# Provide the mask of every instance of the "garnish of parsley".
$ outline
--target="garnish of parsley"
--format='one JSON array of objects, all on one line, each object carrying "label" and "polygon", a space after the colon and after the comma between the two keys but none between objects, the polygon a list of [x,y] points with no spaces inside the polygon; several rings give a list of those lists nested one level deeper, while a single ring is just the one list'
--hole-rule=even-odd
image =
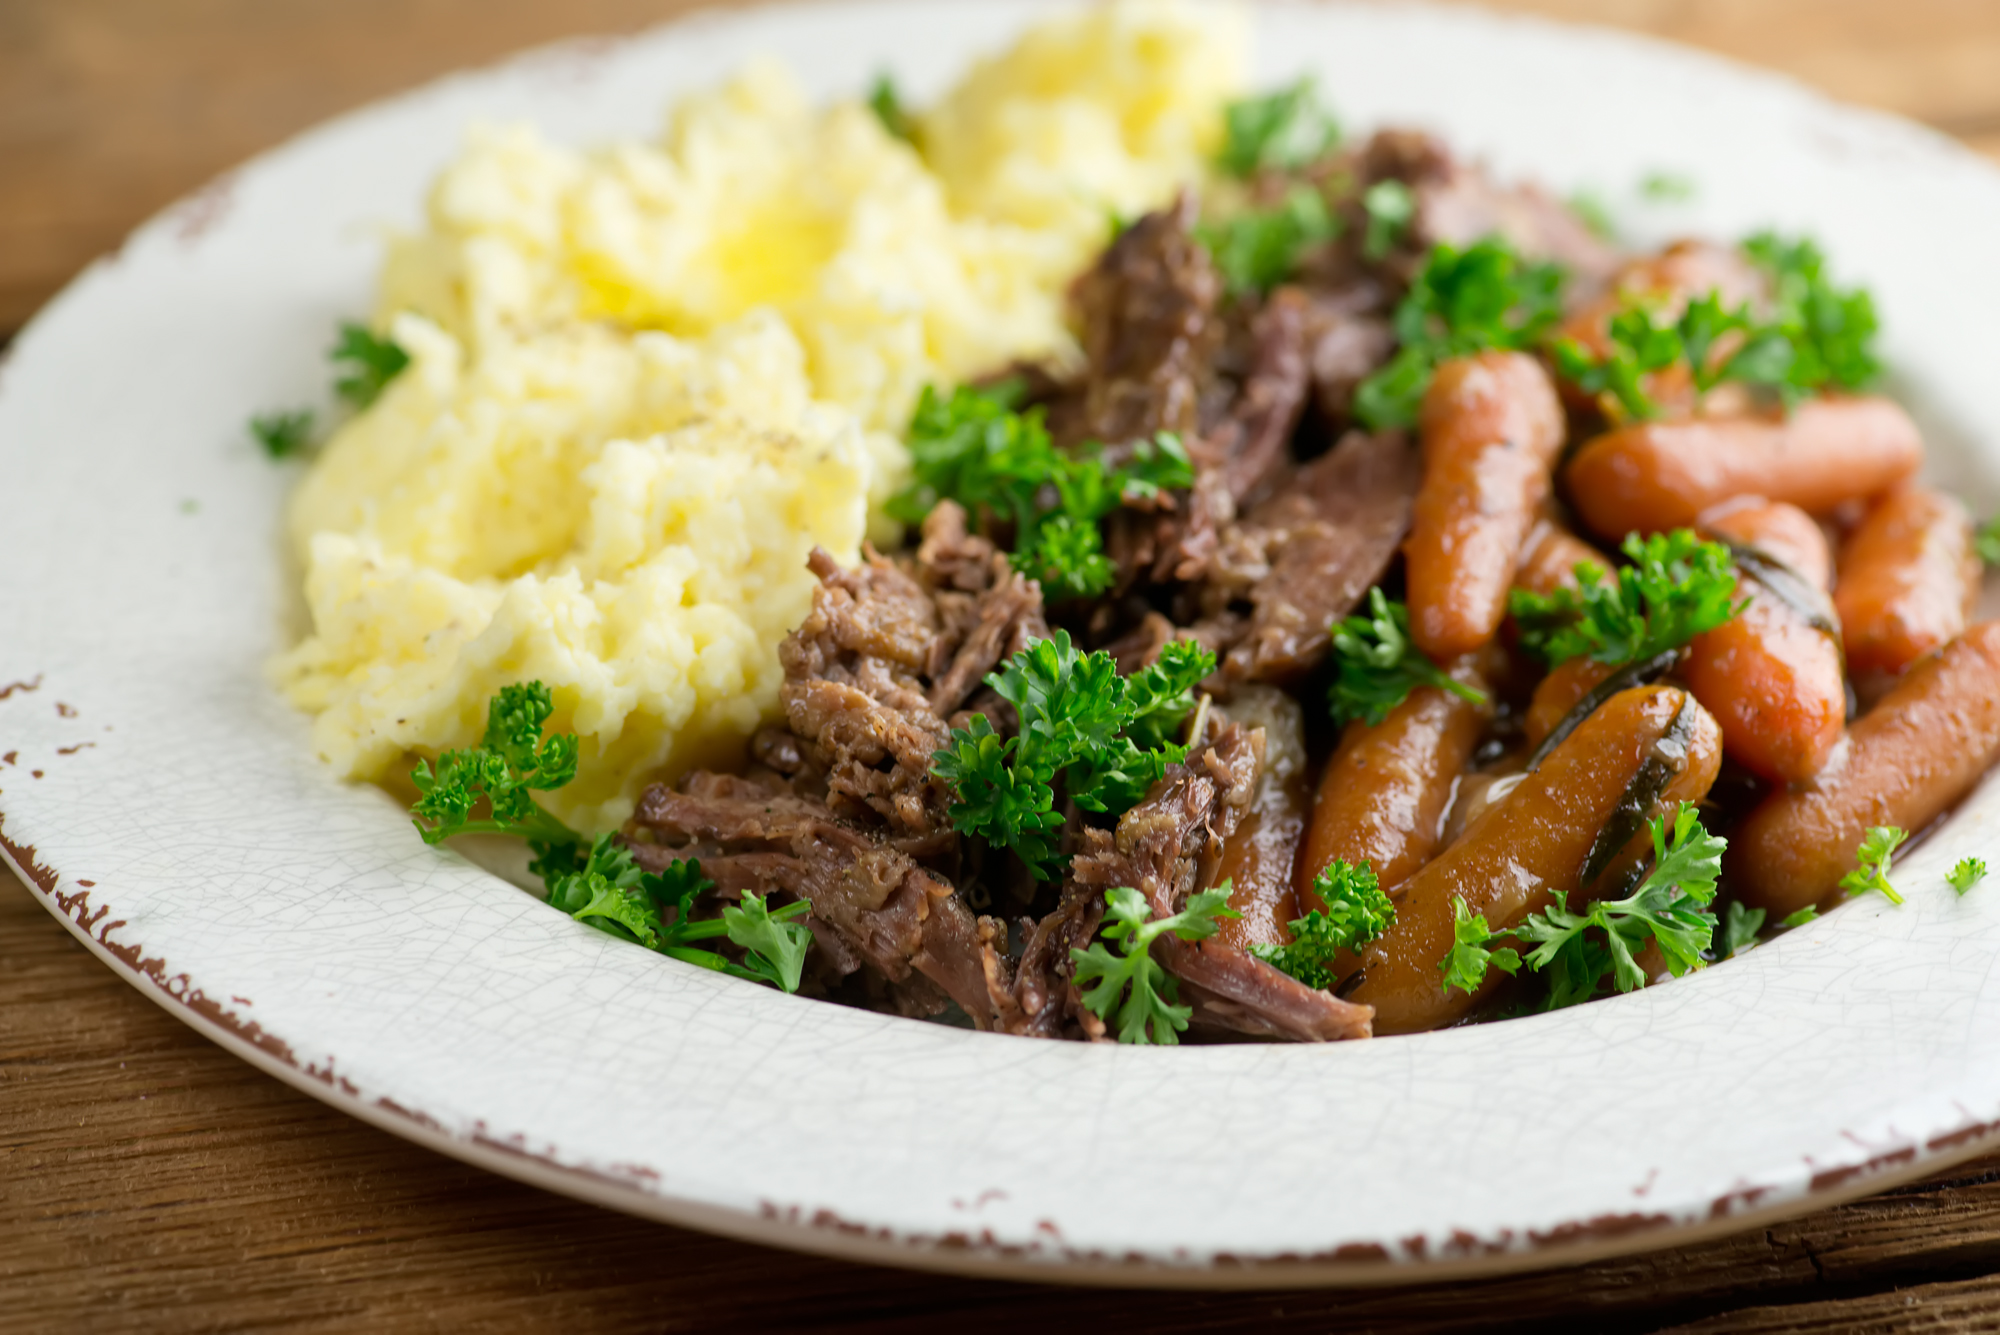
[{"label": "garnish of parsley", "polygon": [[1378,586],[1370,590],[1368,610],[1334,624],[1330,631],[1334,649],[1336,678],[1329,694],[1330,711],[1338,723],[1360,720],[1372,726],[1378,724],[1418,686],[1437,686],[1473,703],[1484,703],[1485,694],[1453,678],[1418,649],[1409,637],[1409,613],[1404,602],[1389,600]]},{"label": "garnish of parsley", "polygon": [[1735,599],[1738,579],[1729,551],[1723,544],[1707,542],[1690,529],[1651,535],[1629,534],[1620,547],[1629,562],[1610,577],[1593,562],[1576,566],[1579,587],[1541,595],[1517,588],[1510,594],[1510,611],[1521,629],[1521,643],[1551,666],[1582,656],[1613,667],[1682,647],[1695,636],[1733,619],[1748,602]]},{"label": "garnish of parsley", "polygon": [[[1101,939],[1082,949],[1072,948],[1075,983],[1087,1008],[1115,1028],[1120,1043],[1174,1045],[1188,1024],[1193,1009],[1178,1003],[1178,983],[1149,955],[1152,944],[1168,932],[1190,943],[1214,935],[1222,918],[1241,916],[1227,906],[1231,885],[1225,881],[1219,887],[1191,894],[1184,909],[1168,917],[1153,919],[1145,897],[1135,888],[1110,888]],[[1106,941],[1119,945],[1118,953],[1107,948]]]},{"label": "garnish of parsley", "polygon": [[1380,937],[1395,920],[1395,909],[1367,860],[1353,865],[1337,859],[1315,878],[1313,890],[1323,906],[1290,923],[1293,940],[1280,946],[1257,942],[1249,947],[1250,953],[1309,986],[1331,990],[1339,980],[1330,967],[1339,952],[1353,952]]},{"label": "garnish of parsley", "polygon": [[1354,407],[1359,421],[1372,430],[1415,425],[1421,402],[1438,364],[1448,359],[1491,349],[1521,349],[1536,346],[1560,316],[1565,270],[1554,264],[1525,262],[1502,240],[1492,236],[1462,249],[1444,242],[1436,245],[1392,317],[1400,347],[1391,361],[1359,384]]},{"label": "garnish of parsley", "polygon": [[1068,800],[1085,811],[1116,816],[1136,805],[1170,765],[1185,758],[1187,747],[1170,739],[1194,707],[1194,687],[1216,669],[1214,653],[1188,640],[1169,643],[1154,664],[1122,677],[1111,654],[1078,652],[1064,629],[1035,644],[1006,661],[985,680],[1014,709],[1020,724],[1017,736],[1001,738],[984,714],[973,714],[966,727],[952,730],[948,746],[935,755],[934,771],[951,783],[958,797],[949,814],[956,829],[1016,853],[1038,879],[1052,879],[1059,868],[1063,815],[1058,809],[1057,780]]}]

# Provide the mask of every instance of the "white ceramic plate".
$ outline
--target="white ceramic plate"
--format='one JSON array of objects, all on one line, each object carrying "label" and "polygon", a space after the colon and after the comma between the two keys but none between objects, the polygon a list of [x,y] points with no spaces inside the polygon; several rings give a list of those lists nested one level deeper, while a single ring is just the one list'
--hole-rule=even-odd
[{"label": "white ceramic plate", "polygon": [[[763,51],[786,57],[821,96],[854,91],[884,65],[925,97],[1039,8],[1026,3],[901,1],[770,9],[694,20],[632,41],[559,47],[343,118],[254,163],[154,221],[70,288],[23,335],[0,384],[0,829],[7,855],[79,936],[144,992],[247,1059],[343,1109],[458,1157],[604,1204],[760,1241],[893,1263],[1067,1280],[1220,1286],[1398,1281],[1543,1264],[1691,1239],[1874,1189],[1983,1149],[2000,1129],[2000,885],[1957,899],[1941,875],[1966,850],[1991,853],[2000,800],[1989,790],[1902,866],[1907,907],[1860,901],[1745,957],[1668,987],[1500,1026],[1318,1048],[1123,1049],[980,1035],[812,1003],[672,963],[570,922],[454,854],[424,847],[388,797],[334,782],[261,672],[284,633],[291,577],[275,556],[278,508],[293,474],[258,457],[242,429],[251,411],[320,393],[330,328],[367,306],[378,255],[371,224],[409,219],[471,119],[528,117],[573,142],[652,132],[667,101]],[[1993,500],[2000,403],[1990,392],[2000,173],[1930,133],[1704,57],[1624,37],[1454,11],[1294,6],[1260,11],[1261,80],[1314,70],[1352,125],[1414,120],[1513,171],[1622,196],[1650,168],[1692,174],[1699,202],[1657,223],[1731,236],[1768,222],[1818,232],[1845,273],[1875,285],[1901,393],[1926,423],[1937,474],[1980,505]]]}]

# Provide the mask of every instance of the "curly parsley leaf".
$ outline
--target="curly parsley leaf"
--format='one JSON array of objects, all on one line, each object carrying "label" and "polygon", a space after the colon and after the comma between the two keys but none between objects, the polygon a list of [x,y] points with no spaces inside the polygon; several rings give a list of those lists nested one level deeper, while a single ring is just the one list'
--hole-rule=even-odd
[{"label": "curly parsley leaf", "polygon": [[1960,860],[1947,874],[1947,881],[1959,896],[1963,896],[1987,875],[1987,866],[1983,860],[1975,857],[1967,857]]},{"label": "curly parsley leaf", "polygon": [[1816,920],[1819,915],[1816,905],[1808,905],[1781,919],[1780,927],[1788,929],[1800,927]]},{"label": "curly parsley leaf", "polygon": [[1605,572],[1593,562],[1576,565],[1579,587],[1541,595],[1517,588],[1510,595],[1510,611],[1521,629],[1521,644],[1553,666],[1582,655],[1612,667],[1679,648],[1695,636],[1733,619],[1749,601],[1736,601],[1737,574],[1726,545],[1705,541],[1690,529],[1648,536],[1629,533],[1620,548],[1630,562],[1607,582]]},{"label": "curly parsley leaf", "polygon": [[1020,737],[1001,739],[983,714],[974,714],[966,727],[952,731],[949,745],[935,756],[933,770],[953,786],[958,799],[949,812],[954,827],[991,844],[1012,849],[1041,879],[1049,879],[1058,856],[1059,833],[1064,821],[1053,809],[1055,776],[1060,767],[1039,754],[1029,755]]},{"label": "curly parsley leaf", "polygon": [[1208,250],[1228,290],[1238,293],[1265,293],[1292,274],[1307,250],[1338,235],[1339,223],[1316,188],[1302,183],[1291,186],[1282,202],[1272,208],[1248,210],[1198,225],[1195,236]]},{"label": "curly parsley leaf", "polygon": [[1879,325],[1871,294],[1864,288],[1841,289],[1826,276],[1824,255],[1810,239],[1787,239],[1768,231],[1748,238],[1743,245],[1744,252],[1771,275],[1774,287],[1770,330],[1789,347],[1790,355],[1780,379],[1771,381],[1789,402],[1832,386],[1856,391],[1869,386],[1883,370],[1873,348]]},{"label": "curly parsley leaf", "polygon": [[1458,988],[1470,994],[1484,984],[1489,968],[1496,968],[1511,975],[1518,971],[1522,959],[1512,947],[1492,947],[1493,940],[1508,934],[1492,932],[1483,914],[1471,914],[1463,895],[1454,898],[1454,928],[1453,945],[1440,962],[1444,989]]},{"label": "curly parsley leaf", "polygon": [[1424,267],[1395,311],[1393,321],[1400,348],[1387,364],[1361,382],[1356,394],[1355,414],[1370,430],[1412,426],[1438,363],[1492,348],[1517,349],[1536,345],[1560,317],[1565,270],[1554,264],[1524,262],[1502,238],[1490,237],[1463,249],[1442,242],[1432,249]]},{"label": "curly parsley leaf", "polygon": [[1333,718],[1342,724],[1359,718],[1371,726],[1378,724],[1418,686],[1438,686],[1475,704],[1487,699],[1482,692],[1451,677],[1417,649],[1409,637],[1409,616],[1406,604],[1389,600],[1377,586],[1369,592],[1369,610],[1334,624],[1330,631],[1336,662],[1336,678],[1328,697]]},{"label": "curly parsley leaf", "polygon": [[1330,965],[1340,952],[1352,952],[1380,937],[1395,920],[1395,909],[1367,860],[1353,865],[1336,859],[1315,879],[1314,890],[1323,906],[1290,923],[1293,940],[1286,945],[1252,944],[1250,953],[1311,987],[1330,990],[1339,982]]},{"label": "curly parsley leaf", "polygon": [[272,459],[283,459],[303,454],[310,444],[315,420],[315,413],[309,409],[287,412],[283,411],[253,416],[249,427],[251,435]]},{"label": "curly parsley leaf", "polygon": [[794,921],[810,912],[810,903],[800,899],[773,911],[767,908],[767,897],[744,893],[738,904],[724,906],[719,917],[729,940],[746,951],[741,971],[755,981],[765,982],[787,993],[795,993],[800,986],[805,960],[812,943],[811,930],[802,922]]},{"label": "curly parsley leaf", "polygon": [[1754,946],[1767,918],[1767,911],[1761,908],[1749,909],[1739,902],[1731,901],[1722,924],[1723,937],[1717,952],[1720,958],[1727,959]]},{"label": "curly parsley leaf", "polygon": [[1059,778],[1070,800],[1084,810],[1116,816],[1136,805],[1169,765],[1185,758],[1187,747],[1168,740],[1194,706],[1194,687],[1216,669],[1214,653],[1190,641],[1170,644],[1155,663],[1125,678],[1108,652],[1079,653],[1065,630],[1007,659],[985,682],[1016,709],[1018,736],[1000,738],[984,715],[975,713],[936,755],[933,770],[953,785],[958,799],[949,813],[956,829],[1015,852],[1039,879],[1051,879],[1058,863],[1062,817],[1055,809],[1055,786]]},{"label": "curly parsley leaf", "polygon": [[1570,210],[1593,236],[1608,243],[1616,243],[1619,238],[1619,228],[1609,206],[1600,194],[1591,190],[1581,190],[1569,196],[1566,202]]},{"label": "curly parsley leaf", "polygon": [[871,88],[866,104],[890,136],[907,143],[914,141],[914,120],[905,109],[894,81],[887,73],[877,75]]},{"label": "curly parsley leaf", "polygon": [[[536,855],[529,867],[545,881],[547,902],[577,920],[625,940],[703,967],[796,992],[810,940],[810,930],[796,920],[811,911],[803,899],[770,912],[759,897],[745,894],[741,906],[725,907],[719,919],[694,919],[696,899],[715,888],[695,861],[676,861],[659,874],[642,871],[629,848],[609,831],[587,839],[536,804],[530,794],[560,788],[576,777],[577,743],[573,734],[542,735],[554,704],[545,684],[533,681],[503,687],[489,702],[487,729],[478,748],[446,752],[434,766],[423,760],[411,775],[420,795],[411,812],[425,842],[435,844],[460,833],[494,833],[523,837]],[[726,935],[746,952],[743,964],[689,943]],[[482,802],[489,814],[473,817]]]},{"label": "curly parsley leaf", "polygon": [[1980,527],[1975,534],[1975,550],[1981,561],[1988,566],[2000,565],[2000,517],[1996,517]]},{"label": "curly parsley leaf", "polygon": [[1363,241],[1363,255],[1370,261],[1381,261],[1405,235],[1416,214],[1417,201],[1414,193],[1406,183],[1386,178],[1371,186],[1363,193],[1362,204],[1367,220]]},{"label": "curly parsley leaf", "polygon": [[407,367],[410,359],[405,350],[391,340],[379,336],[364,326],[349,322],[341,326],[339,339],[328,355],[339,372],[335,385],[335,391],[357,409],[364,409],[372,404],[391,381]]},{"label": "curly parsley leaf", "polygon": [[1546,1009],[1558,1009],[1592,999],[1607,973],[1620,993],[1644,986],[1648,979],[1634,958],[1650,941],[1657,946],[1674,978],[1703,966],[1702,954],[1711,947],[1718,922],[1710,909],[1726,841],[1705,831],[1692,804],[1680,803],[1669,836],[1664,816],[1648,821],[1655,855],[1653,868],[1629,897],[1615,901],[1599,900],[1583,913],[1569,911],[1562,893],[1545,912],[1529,915],[1511,931],[1518,940],[1537,947],[1525,957],[1529,966],[1549,979]]},{"label": "curly parsley leaf", "polygon": [[1274,93],[1230,102],[1224,108],[1224,143],[1216,162],[1227,175],[1245,179],[1264,169],[1285,171],[1311,164],[1333,149],[1341,139],[1337,121],[1319,100],[1315,81],[1310,76]]},{"label": "curly parsley leaf", "polygon": [[1693,179],[1683,174],[1665,171],[1655,171],[1646,175],[1639,183],[1639,194],[1649,201],[1667,203],[1680,203],[1692,200],[1699,191]]},{"label": "curly parsley leaf", "polygon": [[[411,812],[424,841],[435,845],[456,834],[491,833],[523,837],[544,854],[551,845],[576,845],[582,837],[533,802],[531,792],[559,789],[575,778],[578,748],[574,735],[559,734],[543,740],[543,726],[554,710],[550,691],[540,681],[505,686],[490,700],[487,726],[479,747],[444,752],[435,765],[422,759],[410,776],[420,795]],[[476,820],[472,814],[483,800],[489,815]]]},{"label": "curly parsley leaf", "polygon": [[[1217,887],[1193,894],[1179,913],[1153,921],[1145,896],[1133,888],[1119,887],[1108,890],[1103,940],[1092,942],[1087,949],[1071,948],[1075,980],[1086,1007],[1115,1028],[1121,1043],[1174,1045],[1188,1024],[1192,1008],[1179,1005],[1177,983],[1150,955],[1151,943],[1170,932],[1184,941],[1199,941],[1215,934],[1221,918],[1241,916],[1228,907],[1229,881]],[[1104,945],[1105,939],[1120,945],[1122,953],[1114,953]]]},{"label": "curly parsley leaf", "polygon": [[1852,897],[1877,889],[1894,904],[1900,905],[1905,901],[1888,880],[1894,853],[1908,838],[1908,831],[1895,827],[1870,827],[1856,855],[1856,867],[1841,878],[1839,888]]},{"label": "curly parsley leaf", "polygon": [[1599,355],[1570,339],[1559,340],[1553,351],[1561,374],[1592,396],[1610,396],[1627,418],[1658,418],[1662,409],[1647,390],[1646,377],[1675,365],[1685,365],[1699,400],[1722,382],[1739,382],[1766,391],[1788,406],[1829,387],[1860,389],[1873,381],[1882,369],[1872,350],[1877,324],[1871,296],[1863,289],[1839,290],[1824,276],[1824,258],[1811,241],[1785,241],[1767,233],[1747,240],[1743,250],[1770,275],[1773,291],[1769,317],[1760,317],[1747,302],[1730,311],[1714,290],[1688,302],[1675,319],[1661,319],[1654,299],[1639,294],[1609,322],[1606,349]]},{"label": "curly parsley leaf", "polygon": [[1122,467],[1106,468],[1095,445],[1070,454],[1052,443],[1039,410],[1017,413],[1020,385],[1004,383],[988,388],[958,387],[947,398],[928,387],[922,392],[908,434],[914,481],[887,504],[889,514],[907,523],[919,523],[941,499],[956,499],[985,531],[997,524],[1013,531],[1013,567],[1041,583],[1049,602],[1099,595],[1111,586],[1116,570],[1104,552],[1098,522],[1129,498],[1138,501],[1193,485],[1193,469],[1184,445],[1170,432],[1133,445],[1130,460]]}]

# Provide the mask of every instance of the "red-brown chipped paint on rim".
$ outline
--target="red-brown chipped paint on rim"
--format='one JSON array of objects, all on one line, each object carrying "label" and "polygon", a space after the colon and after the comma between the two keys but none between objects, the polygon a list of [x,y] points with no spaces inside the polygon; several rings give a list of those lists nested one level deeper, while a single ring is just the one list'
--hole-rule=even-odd
[{"label": "red-brown chipped paint on rim", "polygon": [[1759,1204],[1777,1189],[1744,1185],[1715,1200],[1704,1218],[1679,1219],[1663,1212],[1607,1214],[1517,1236],[1511,1229],[1487,1238],[1458,1229],[1436,1246],[1419,1234],[1392,1248],[1378,1242],[1349,1241],[1326,1251],[1247,1258],[1221,1252],[1206,1264],[1108,1252],[1068,1245],[1054,1220],[1038,1220],[1031,1242],[1004,1242],[990,1229],[911,1233],[848,1218],[832,1208],[762,1201],[754,1215],[671,1198],[656,1168],[626,1163],[597,1167],[560,1162],[553,1146],[537,1151],[519,1134],[496,1134],[480,1122],[469,1136],[452,1133],[432,1115],[384,1096],[371,1101],[332,1064],[301,1063],[288,1043],[209,997],[138,944],[110,939],[126,922],[90,899],[95,882],[72,880],[73,892],[60,890],[61,876],[33,847],[8,836],[0,809],[0,851],[39,892],[59,919],[126,968],[129,981],[150,983],[154,999],[178,1002],[184,1020],[243,1046],[244,1056],[310,1094],[418,1143],[481,1167],[607,1206],[764,1245],[780,1245],[866,1263],[903,1265],[939,1271],[1129,1287],[1254,1288],[1305,1284],[1367,1286],[1437,1281],[1536,1269],[1644,1250],[1648,1244],[1685,1245],[1823,1208],[1973,1157],[2000,1134],[2000,1119],[1968,1118],[1959,1128],[1815,1175],[1805,1193],[1767,1207]]},{"label": "red-brown chipped paint on rim", "polygon": [[5,700],[17,693],[27,693],[39,690],[43,680],[43,674],[37,674],[34,678],[25,680],[17,680],[0,687],[0,700]]}]

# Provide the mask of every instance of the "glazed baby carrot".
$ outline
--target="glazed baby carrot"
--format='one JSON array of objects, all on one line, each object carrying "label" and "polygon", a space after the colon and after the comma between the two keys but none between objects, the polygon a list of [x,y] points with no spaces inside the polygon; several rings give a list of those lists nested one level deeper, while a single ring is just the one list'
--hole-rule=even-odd
[{"label": "glazed baby carrot", "polygon": [[1611,319],[1638,299],[1655,309],[1657,319],[1672,320],[1689,300],[1714,290],[1725,306],[1734,307],[1764,292],[1763,276],[1741,249],[1699,240],[1684,240],[1673,243],[1657,254],[1628,262],[1599,296],[1578,308],[1558,328],[1558,336],[1573,339],[1601,358],[1609,349],[1609,327]]},{"label": "glazed baby carrot", "polygon": [[[1788,600],[1774,587],[1783,576],[1777,570],[1761,581],[1740,568],[1739,593],[1750,601],[1735,618],[1692,639],[1680,671],[1683,680],[1719,722],[1729,756],[1758,776],[1779,783],[1801,783],[1818,774],[1844,733],[1846,690],[1838,637],[1830,618],[1812,615],[1799,599]],[[1794,580],[1800,592],[1823,601],[1823,595]]]},{"label": "glazed baby carrot", "polygon": [[2000,756],[2000,621],[1973,626],[1938,655],[1915,666],[1884,699],[1850,728],[1848,747],[1811,786],[1773,794],[1758,807],[1732,837],[1724,865],[1729,884],[1746,904],[1781,918],[1833,895],[1869,828],[1883,825],[1918,831],[1963,797]]},{"label": "glazed baby carrot", "polygon": [[1580,701],[1618,669],[1584,656],[1567,660],[1550,670],[1536,687],[1523,721],[1525,741],[1531,749],[1539,747]]},{"label": "glazed baby carrot", "polygon": [[1561,589],[1575,590],[1579,583],[1574,569],[1581,563],[1591,563],[1604,570],[1611,570],[1613,563],[1601,552],[1548,518],[1537,522],[1524,545],[1521,558],[1515,573],[1513,587],[1545,597]]},{"label": "glazed baby carrot", "polygon": [[1440,966],[1454,941],[1454,906],[1461,899],[1497,932],[1548,906],[1559,889],[1577,906],[1579,891],[1625,850],[1647,816],[1705,795],[1719,768],[1722,744],[1715,723],[1687,692],[1671,686],[1637,687],[1614,696],[1575,729],[1516,787],[1471,824],[1459,840],[1405,883],[1389,930],[1365,950],[1363,979],[1347,995],[1353,1002],[1375,1006],[1378,1035],[1436,1028],[1464,1017],[1500,985],[1497,973],[1474,993],[1445,989]]},{"label": "glazed baby carrot", "polygon": [[1425,474],[1414,504],[1412,529],[1404,545],[1412,639],[1433,659],[1446,660],[1474,651],[1492,639],[1505,613],[1508,590],[1538,508],[1550,490],[1550,473],[1564,436],[1563,410],[1542,364],[1522,353],[1490,351],[1441,365],[1423,401],[1420,422]]},{"label": "glazed baby carrot", "polygon": [[[1471,702],[1440,687],[1418,687],[1379,724],[1351,723],[1325,767],[1297,861],[1295,882],[1302,911],[1323,907],[1312,893],[1313,880],[1332,862],[1369,863],[1382,889],[1391,892],[1426,862],[1435,850],[1453,788],[1492,713],[1489,704]],[[1453,678],[1485,693],[1486,683],[1474,669],[1461,664]]]},{"label": "glazed baby carrot", "polygon": [[1803,402],[1788,417],[1766,415],[1640,423],[1608,432],[1585,444],[1565,470],[1564,485],[1572,503],[1591,531],[1610,539],[1634,530],[1656,532],[1691,524],[1705,511],[1738,495],[1751,494],[1791,504],[1813,513],[1825,513],[1845,503],[1879,495],[1910,477],[1921,463],[1923,450],[1916,426],[1900,406],[1877,397],[1831,397]]},{"label": "glazed baby carrot", "polygon": [[1873,508],[1842,545],[1835,601],[1844,634],[1849,670],[1855,674],[1898,674],[1923,656],[1940,648],[1964,629],[1978,595],[1982,570],[1973,545],[1973,524],[1957,500],[1929,488],[1911,485],[1888,494]]},{"label": "glazed baby carrot", "polygon": [[1695,528],[1732,546],[1752,548],[1792,568],[1810,584],[1822,590],[1830,589],[1834,578],[1831,548],[1818,522],[1796,506],[1747,495],[1718,505],[1698,516]]}]

